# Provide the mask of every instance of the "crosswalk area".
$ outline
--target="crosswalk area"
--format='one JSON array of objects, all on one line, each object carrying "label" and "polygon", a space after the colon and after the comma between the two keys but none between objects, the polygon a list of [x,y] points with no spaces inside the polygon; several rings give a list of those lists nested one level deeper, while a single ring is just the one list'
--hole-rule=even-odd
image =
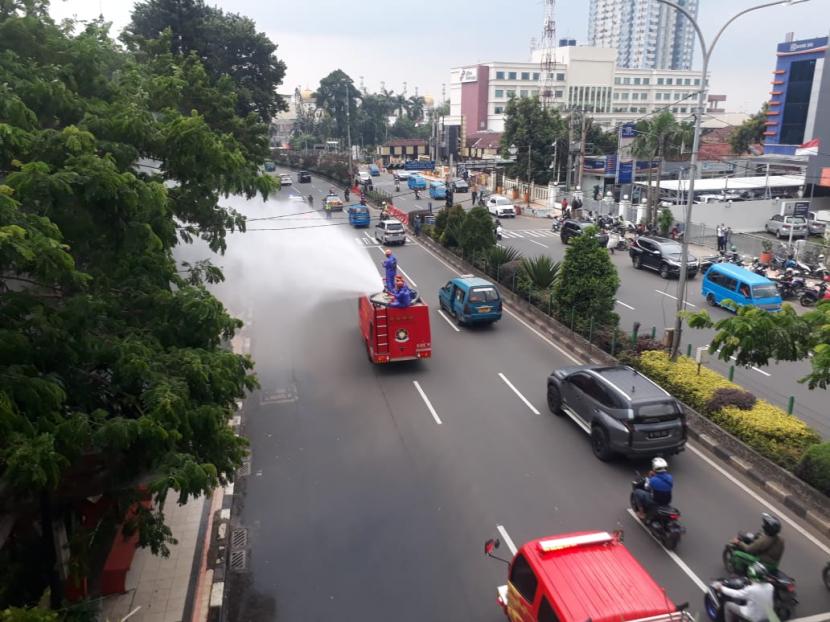
[{"label": "crosswalk area", "polygon": [[502,234],[503,238],[558,238],[559,234],[558,233],[548,229],[520,230],[513,230],[503,229]]},{"label": "crosswalk area", "polygon": [[[374,238],[370,238],[365,236],[354,237],[354,242],[359,246],[366,247],[381,246],[383,245]],[[411,243],[411,239],[407,236],[406,241],[407,244]]]}]

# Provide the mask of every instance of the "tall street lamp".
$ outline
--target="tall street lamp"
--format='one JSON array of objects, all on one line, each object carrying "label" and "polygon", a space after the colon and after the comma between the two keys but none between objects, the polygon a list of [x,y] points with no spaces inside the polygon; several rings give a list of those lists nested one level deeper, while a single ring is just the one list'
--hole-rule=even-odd
[{"label": "tall street lamp", "polygon": [[689,11],[670,0],[656,0],[661,3],[669,6],[681,13],[689,20],[695,30],[701,46],[703,61],[694,126],[694,136],[691,156],[687,203],[685,212],[682,251],[677,302],[677,311],[671,351],[671,359],[676,359],[680,345],[683,320],[680,312],[685,311],[686,301],[687,267],[689,236],[694,198],[694,189],[698,166],[702,117],[704,112],[707,87],[707,77],[710,58],[715,46],[726,28],[738,18],[750,12],[777,5],[795,5],[809,0],[778,0],[751,7],[737,13],[724,24],[717,33],[708,47],[700,27]]}]

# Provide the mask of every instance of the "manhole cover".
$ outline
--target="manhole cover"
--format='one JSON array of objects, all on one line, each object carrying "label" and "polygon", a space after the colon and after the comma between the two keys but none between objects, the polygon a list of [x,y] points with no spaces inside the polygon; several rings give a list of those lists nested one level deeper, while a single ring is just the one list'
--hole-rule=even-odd
[{"label": "manhole cover", "polygon": [[231,570],[236,571],[243,571],[247,569],[247,550],[240,550],[238,551],[232,551],[230,555],[230,566]]},{"label": "manhole cover", "polygon": [[245,476],[249,476],[251,473],[251,467],[250,460],[246,458],[243,462],[241,467],[237,470],[238,475],[242,477]]},{"label": "manhole cover", "polygon": [[231,540],[231,544],[233,549],[237,549],[246,548],[248,541],[248,530],[243,528],[237,528],[232,531]]}]

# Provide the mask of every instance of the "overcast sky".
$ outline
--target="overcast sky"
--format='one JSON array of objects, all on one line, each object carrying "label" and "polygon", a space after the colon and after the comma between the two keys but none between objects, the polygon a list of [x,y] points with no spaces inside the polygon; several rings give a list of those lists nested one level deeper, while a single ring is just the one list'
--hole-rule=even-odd
[{"label": "overcast sky", "polygon": [[[251,17],[268,36],[279,45],[278,56],[288,65],[282,92],[292,92],[296,86],[315,88],[321,78],[334,69],[341,68],[359,84],[361,75],[369,91],[379,90],[382,81],[387,89],[402,91],[405,82],[408,94],[432,95],[438,100],[451,67],[489,61],[527,61],[531,38],[541,36],[544,11],[543,0],[445,0],[436,3],[388,2],[356,2],[349,0],[209,0],[210,4]],[[765,8],[742,17],[725,32],[711,59],[712,92],[727,94],[727,111],[756,112],[768,96],[769,83],[775,63],[775,47],[790,30],[801,40],[826,35],[830,29],[830,0],[810,0],[800,5]],[[101,13],[112,23],[115,34],[128,22],[133,0],[52,0],[52,15],[57,19],[75,16],[79,19],[90,19]],[[557,36],[586,41],[589,0],[557,0]],[[759,4],[760,0],[700,0],[699,23],[710,40],[716,30],[737,11]],[[695,45],[695,68],[701,65],[700,47]]]}]

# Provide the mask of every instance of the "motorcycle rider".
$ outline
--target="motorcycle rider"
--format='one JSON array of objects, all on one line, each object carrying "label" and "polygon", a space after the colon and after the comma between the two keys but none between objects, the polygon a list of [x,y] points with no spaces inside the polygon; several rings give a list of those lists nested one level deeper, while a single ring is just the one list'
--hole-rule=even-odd
[{"label": "motorcycle rider", "polygon": [[313,205],[313,196],[310,194],[307,199],[310,207],[311,206]]},{"label": "motorcycle rider", "polygon": [[757,563],[749,567],[747,575],[751,582],[745,587],[740,589],[734,589],[726,587],[720,582],[715,582],[714,587],[729,598],[738,600],[746,604],[740,604],[731,600],[724,604],[725,622],[736,622],[743,620],[750,622],[760,622],[771,619],[770,612],[774,611],[774,587],[770,583],[765,581],[766,570],[761,564]]},{"label": "motorcycle rider", "polygon": [[646,477],[643,488],[638,488],[634,492],[637,508],[637,515],[643,521],[647,520],[657,507],[670,505],[672,501],[673,480],[672,476],[668,471],[667,461],[661,457],[655,457],[652,461],[652,469]]},{"label": "motorcycle rider", "polygon": [[737,539],[733,539],[733,544],[740,550],[756,557],[763,566],[773,569],[777,568],[783,556],[785,546],[784,541],[780,536],[781,524],[777,518],[766,512],[761,514],[762,522],[762,532],[751,543],[746,544]]}]

